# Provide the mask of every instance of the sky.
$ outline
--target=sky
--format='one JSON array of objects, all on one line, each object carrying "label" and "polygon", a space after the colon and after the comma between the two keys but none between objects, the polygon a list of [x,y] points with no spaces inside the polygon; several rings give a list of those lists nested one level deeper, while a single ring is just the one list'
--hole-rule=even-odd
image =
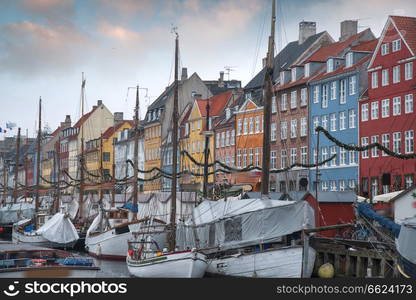
[{"label": "sky", "polygon": [[[68,113],[74,123],[80,116],[80,93],[82,71],[86,78],[86,113],[100,98],[112,112],[123,111],[126,119],[132,119],[135,93],[129,88],[138,85],[143,88],[140,92],[140,110],[143,118],[147,107],[173,80],[174,42],[173,26],[177,27],[180,40],[180,67],[188,67],[188,75],[197,72],[202,79],[218,79],[219,73],[229,66],[233,69],[225,78],[241,80],[244,86],[261,68],[261,62],[266,53],[267,38],[270,31],[271,0],[41,0],[0,0],[0,127],[5,128],[6,122],[13,122],[31,137],[35,135],[38,110],[38,99],[43,98],[42,120],[53,131]],[[276,52],[290,42],[298,39],[298,25],[301,20],[317,22],[317,32],[328,31],[336,41],[339,37],[340,22],[349,19],[358,20],[359,30],[370,28],[378,38],[389,15],[399,15],[416,16],[416,1],[410,0],[277,0]],[[0,139],[18,133],[16,128],[6,134],[0,132]]]}]

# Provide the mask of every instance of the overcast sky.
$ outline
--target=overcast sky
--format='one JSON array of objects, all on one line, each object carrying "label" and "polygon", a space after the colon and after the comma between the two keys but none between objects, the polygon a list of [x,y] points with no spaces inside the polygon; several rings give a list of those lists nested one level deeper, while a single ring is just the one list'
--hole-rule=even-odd
[{"label": "overcast sky", "polygon": [[[148,99],[145,90],[141,91],[141,111],[143,116],[147,105],[156,98],[173,79],[174,37],[171,31],[172,23],[179,28],[181,66],[187,67],[189,76],[195,71],[204,79],[217,79],[225,66],[233,66],[230,79],[239,79],[245,84],[261,67],[261,58],[266,54],[266,40],[270,30],[271,0],[81,0],[0,0],[0,127],[4,128],[7,121],[12,121],[22,128],[23,134],[27,128],[30,135],[34,134],[37,115],[37,102],[41,95],[44,103],[43,120],[54,130],[64,118],[66,114],[70,114],[74,123],[80,116],[80,97],[81,75],[83,71],[87,79],[86,89],[87,111],[100,98],[111,111],[123,111],[126,117],[131,118],[134,104],[134,90],[127,95],[127,88],[137,84],[148,89]],[[277,49],[298,38],[298,23],[303,20],[317,22],[317,32],[327,30],[336,41],[339,36],[339,23],[346,19],[359,19],[360,30],[370,27],[376,36],[380,34],[389,14],[416,16],[415,0],[278,0]],[[18,133],[16,129],[6,135]]]}]

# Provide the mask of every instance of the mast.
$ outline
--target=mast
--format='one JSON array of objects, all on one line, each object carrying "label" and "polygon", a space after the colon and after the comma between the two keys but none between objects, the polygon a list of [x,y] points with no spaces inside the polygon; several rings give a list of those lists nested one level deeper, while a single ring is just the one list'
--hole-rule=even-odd
[{"label": "mast", "polygon": [[8,188],[7,187],[8,183],[7,182],[7,176],[6,161],[7,160],[3,159],[3,199],[2,204],[4,205],[6,204]]},{"label": "mast", "polygon": [[[112,158],[113,162],[112,167],[112,175],[113,173],[112,180],[112,184],[113,188],[112,193],[112,201],[111,206],[114,207],[115,205],[115,195],[116,181],[116,177],[115,170],[116,172],[115,161],[115,142],[114,137],[112,142],[113,144],[113,153]],[[115,134],[115,130],[113,130],[113,134]]]},{"label": "mast", "polygon": [[[99,202],[101,210],[103,210],[103,183],[104,179],[103,168],[103,135],[101,132],[100,139],[100,176],[99,195]],[[102,222],[101,221],[100,226],[102,226]],[[101,230],[103,229],[101,228],[100,228]]]},{"label": "mast", "polygon": [[[138,202],[138,167],[139,169],[138,162],[138,152],[139,130],[139,85],[137,85],[136,92],[135,114],[134,117],[134,157],[133,159],[134,163],[133,190],[133,209],[137,206]],[[133,211],[133,220],[137,220],[137,212]]]},{"label": "mast", "polygon": [[206,134],[205,139],[204,158],[204,172],[203,191],[203,197],[206,199],[208,195],[207,187],[208,185],[208,161],[209,141],[209,135],[208,133],[210,129],[209,127],[210,109],[209,98],[207,99],[206,110]]},{"label": "mast", "polygon": [[171,202],[170,223],[171,229],[169,237],[169,251],[175,251],[176,245],[176,197],[177,175],[177,170],[178,138],[178,62],[179,40],[179,36],[175,29],[174,32],[176,34],[175,43],[175,71],[174,88],[173,111],[172,119],[173,123],[172,140],[173,141],[172,146],[173,161],[172,174],[171,197]]},{"label": "mast", "polygon": [[55,173],[57,175],[55,179],[57,183],[56,184],[56,198],[57,206],[55,212],[58,212],[60,207],[60,171],[61,173],[60,166],[60,143],[61,139],[59,135],[58,141],[58,145],[56,148],[56,152],[55,164],[57,167],[57,169]]},{"label": "mast", "polygon": [[[40,161],[41,141],[41,105],[42,101],[40,97],[39,102],[39,115],[38,128],[37,143],[37,147],[36,176],[36,187],[35,208],[35,212],[37,212],[39,207],[39,197],[40,177]],[[37,218],[35,218],[35,225],[37,225]]]},{"label": "mast", "polygon": [[25,159],[24,164],[25,171],[24,169],[25,175],[25,202],[27,202],[28,190],[28,173],[27,175],[28,171],[28,159],[26,155]]},{"label": "mast", "polygon": [[21,133],[21,129],[19,126],[18,131],[18,132],[16,144],[16,152],[15,169],[14,180],[15,178],[14,187],[14,195],[13,200],[15,204],[17,202],[18,194],[18,170],[20,157],[20,141]]},{"label": "mast", "polygon": [[270,140],[271,126],[270,122],[271,116],[271,105],[273,94],[273,71],[274,46],[275,44],[274,39],[275,33],[276,5],[275,0],[272,0],[272,9],[271,32],[269,39],[266,69],[264,83],[264,98],[263,105],[264,121],[263,125],[264,129],[263,142],[263,154],[262,167],[261,190],[261,195],[269,195],[270,152]]},{"label": "mast", "polygon": [[[80,164],[80,178],[79,199],[79,218],[80,220],[83,216],[83,210],[84,184],[84,132],[84,127],[82,123],[81,124],[81,143]],[[82,79],[81,100],[81,118],[83,118],[84,114],[84,97],[85,85],[86,81],[84,78],[84,73],[82,73]]]}]

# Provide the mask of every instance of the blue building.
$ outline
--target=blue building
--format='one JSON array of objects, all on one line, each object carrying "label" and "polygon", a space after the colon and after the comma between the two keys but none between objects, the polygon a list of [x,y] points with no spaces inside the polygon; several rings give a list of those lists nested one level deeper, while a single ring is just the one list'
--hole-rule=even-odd
[{"label": "blue building", "polygon": [[[334,137],[346,144],[353,145],[359,145],[358,115],[359,117],[358,102],[360,98],[367,90],[367,65],[378,40],[373,40],[355,43],[344,50],[340,55],[327,57],[326,67],[309,81],[309,117],[309,128],[310,132],[309,139],[310,159],[311,163],[315,163],[317,159],[317,139],[318,135],[314,129],[318,126],[322,126]],[[358,162],[359,158],[357,152],[338,147],[321,133],[319,141],[319,161],[324,161],[336,153],[336,158],[319,168],[319,191],[335,191],[356,190],[358,185]],[[311,168],[310,173],[311,182],[316,189],[316,171]]]}]

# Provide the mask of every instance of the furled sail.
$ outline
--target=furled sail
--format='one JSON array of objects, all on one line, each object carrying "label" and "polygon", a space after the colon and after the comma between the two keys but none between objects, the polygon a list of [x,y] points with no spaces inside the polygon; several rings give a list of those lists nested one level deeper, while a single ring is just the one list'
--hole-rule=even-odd
[{"label": "furled sail", "polygon": [[19,221],[21,219],[27,218],[29,219],[33,218],[35,210],[34,208],[34,204],[30,203],[27,203],[22,202],[14,204],[13,204],[0,207],[0,224],[6,224],[15,223]]},{"label": "furled sail", "polygon": [[77,232],[69,217],[69,216],[61,213],[57,213],[42,226],[36,232],[46,239],[52,242],[60,244],[67,244],[75,241],[79,239],[78,233]]}]

